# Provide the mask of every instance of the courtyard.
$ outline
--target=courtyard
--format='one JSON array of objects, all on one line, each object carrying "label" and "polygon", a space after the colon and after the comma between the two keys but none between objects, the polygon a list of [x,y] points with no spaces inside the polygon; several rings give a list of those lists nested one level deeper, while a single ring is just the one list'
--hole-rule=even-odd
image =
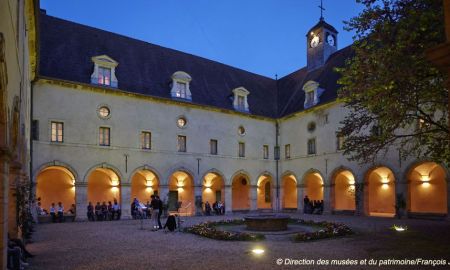
[{"label": "courtyard", "polygon": [[[450,262],[450,221],[403,219],[330,215],[311,215],[291,214],[291,216],[307,220],[340,222],[348,225],[355,233],[349,236],[305,242],[292,242],[284,238],[268,237],[264,240],[255,242],[214,240],[183,232],[165,232],[161,230],[156,232],[150,231],[150,220],[144,220],[144,227],[142,231],[139,220],[127,220],[104,222],[70,222],[58,224],[40,224],[35,227],[36,231],[33,235],[33,242],[26,247],[36,256],[30,260],[30,266],[26,269],[182,269],[188,267],[194,269],[279,269],[287,268],[295,269],[360,269],[368,266],[331,266],[331,260],[359,260],[378,260],[397,259],[444,259]],[[185,227],[209,220],[239,219],[245,216],[240,214],[220,216],[205,216],[183,217]],[[390,269],[424,269],[428,266],[373,266],[373,268]],[[395,224],[409,227],[405,232],[396,232],[390,228]],[[302,259],[313,261],[315,265],[284,265],[294,261],[308,263]],[[250,251],[255,248],[265,249],[264,255],[255,255]],[[283,259],[282,266],[277,265],[277,259]],[[323,264],[328,260],[328,266],[318,266],[319,262]]]}]

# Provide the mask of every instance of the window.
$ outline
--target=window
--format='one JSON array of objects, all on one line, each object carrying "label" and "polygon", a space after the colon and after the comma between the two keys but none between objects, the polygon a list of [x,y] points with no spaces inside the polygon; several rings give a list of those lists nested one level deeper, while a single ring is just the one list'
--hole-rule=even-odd
[{"label": "window", "polygon": [[268,159],[269,157],[269,146],[267,145],[263,145],[263,157],[264,159]]},{"label": "window", "polygon": [[149,132],[143,131],[141,134],[141,148],[144,149],[151,149],[151,133]]},{"label": "window", "polygon": [[186,152],[186,136],[178,135],[178,142],[177,146],[178,148],[178,152]]},{"label": "window", "polygon": [[240,95],[237,96],[238,100],[237,104],[238,110],[245,110],[245,97]]},{"label": "window", "polygon": [[110,146],[110,128],[106,127],[100,127],[99,132],[99,144],[102,146]]},{"label": "window", "polygon": [[186,118],[182,117],[178,118],[177,122],[177,126],[180,128],[184,128],[186,126],[187,122]]},{"label": "window", "polygon": [[314,91],[309,91],[311,92],[306,92],[305,102],[308,107],[313,106],[314,104]]},{"label": "window", "polygon": [[243,142],[239,142],[239,157],[245,157],[245,143]]},{"label": "window", "polygon": [[338,133],[337,136],[337,150],[343,150],[345,138],[344,137],[342,134]]},{"label": "window", "polygon": [[111,70],[110,68],[100,67],[98,69],[98,84],[103,85],[111,85]]},{"label": "window", "polygon": [[100,117],[101,118],[105,119],[109,117],[110,115],[110,109],[106,106],[101,106],[98,110],[98,114]]},{"label": "window", "polygon": [[316,154],[316,141],[314,137],[313,139],[309,139],[307,144],[308,148],[308,155]]},{"label": "window", "polygon": [[63,123],[61,122],[51,122],[51,141],[54,142],[63,142]]},{"label": "window", "polygon": [[184,82],[176,82],[176,97],[185,99],[187,96],[187,84]]},{"label": "window", "polygon": [[286,144],[288,145],[285,145],[285,158],[288,159],[291,157],[290,148],[290,144]]},{"label": "window", "polygon": [[211,139],[210,142],[210,154],[213,155],[217,155],[218,151],[218,142],[217,140]]}]

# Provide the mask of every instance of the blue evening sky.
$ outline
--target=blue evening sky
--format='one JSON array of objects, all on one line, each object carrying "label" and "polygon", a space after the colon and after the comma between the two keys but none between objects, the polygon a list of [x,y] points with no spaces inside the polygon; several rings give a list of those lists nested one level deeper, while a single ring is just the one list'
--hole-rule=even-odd
[{"label": "blue evening sky", "polygon": [[[41,0],[41,8],[46,9],[49,15],[88,25],[203,57],[273,78],[275,74],[282,77],[306,65],[306,32],[320,19],[319,0],[149,0],[134,0],[130,1],[108,0],[76,0],[71,1],[49,0]],[[343,21],[355,16],[362,10],[362,6],[353,0],[323,0],[325,20],[339,30],[338,39],[339,49],[351,44],[353,34],[343,30]]]}]

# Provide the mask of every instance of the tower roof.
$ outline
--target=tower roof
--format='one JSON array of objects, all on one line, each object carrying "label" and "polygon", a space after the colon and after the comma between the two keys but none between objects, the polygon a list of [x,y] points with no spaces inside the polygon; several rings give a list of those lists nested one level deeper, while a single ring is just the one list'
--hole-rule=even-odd
[{"label": "tower roof", "polygon": [[331,25],[326,22],[324,21],[326,20],[321,19],[317,24],[310,28],[308,32],[306,34],[307,37],[309,33],[313,30],[317,28],[324,27],[322,28],[326,28],[335,32],[336,33],[338,33],[338,31]]}]

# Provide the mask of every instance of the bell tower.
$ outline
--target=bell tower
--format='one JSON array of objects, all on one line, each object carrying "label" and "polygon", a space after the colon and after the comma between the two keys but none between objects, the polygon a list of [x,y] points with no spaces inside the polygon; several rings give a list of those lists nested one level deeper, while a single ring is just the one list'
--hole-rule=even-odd
[{"label": "bell tower", "polygon": [[321,67],[325,64],[328,59],[330,55],[337,51],[337,37],[338,31],[331,25],[325,22],[323,15],[323,11],[324,10],[321,0],[321,4],[319,7],[321,11],[321,16],[318,23],[311,28],[306,34],[307,50],[307,67],[308,71],[310,71]]}]

